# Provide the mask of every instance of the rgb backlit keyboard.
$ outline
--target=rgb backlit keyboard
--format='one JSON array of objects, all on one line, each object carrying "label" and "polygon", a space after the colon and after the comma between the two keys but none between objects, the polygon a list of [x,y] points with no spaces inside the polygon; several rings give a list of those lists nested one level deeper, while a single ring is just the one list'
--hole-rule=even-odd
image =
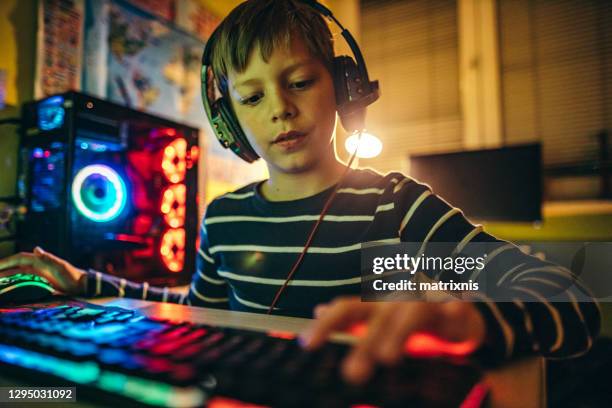
[{"label": "rgb backlit keyboard", "polygon": [[[175,322],[146,317],[136,312],[120,308],[85,304],[80,306],[67,305],[42,309],[0,314],[0,365],[4,376],[21,374],[40,385],[69,384],[77,386],[77,398],[97,397],[116,398],[124,404],[176,407],[204,406],[218,396],[269,406],[339,407],[352,405],[458,407],[480,377],[480,371],[469,364],[406,358],[397,367],[379,368],[367,384],[357,387],[346,384],[339,374],[339,365],[350,346],[330,342],[317,351],[304,351],[294,338],[253,331],[224,328],[186,322]],[[32,377],[33,371],[48,375]]]}]

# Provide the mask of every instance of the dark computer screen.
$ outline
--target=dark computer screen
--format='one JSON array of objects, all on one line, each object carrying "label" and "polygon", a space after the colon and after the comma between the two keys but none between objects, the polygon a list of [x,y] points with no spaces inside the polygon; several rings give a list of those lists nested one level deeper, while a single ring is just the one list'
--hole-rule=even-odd
[{"label": "dark computer screen", "polygon": [[540,143],[491,149],[438,154],[410,156],[410,175],[420,181],[429,184],[434,192],[453,205],[462,209],[467,217],[477,220],[492,221],[541,221],[542,181],[541,148]]}]

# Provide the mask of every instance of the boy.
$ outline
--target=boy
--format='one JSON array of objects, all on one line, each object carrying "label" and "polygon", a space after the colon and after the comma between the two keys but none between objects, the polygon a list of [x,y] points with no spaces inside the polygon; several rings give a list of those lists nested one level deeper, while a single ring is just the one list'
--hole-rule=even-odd
[{"label": "boy", "polygon": [[[46,277],[60,290],[72,294],[126,296],[253,312],[268,310],[330,196],[335,195],[302,263],[273,309],[277,313],[295,316],[312,316],[315,306],[331,301],[330,305],[316,308],[318,319],[303,340],[307,347],[318,347],[330,332],[364,320],[370,328],[345,361],[344,373],[351,382],[365,381],[376,363],[391,364],[401,356],[405,339],[416,331],[427,331],[449,341],[463,343],[468,351],[503,359],[534,352],[549,357],[567,357],[587,352],[599,329],[600,314],[596,303],[578,303],[570,292],[565,303],[551,304],[544,299],[542,285],[570,286],[574,278],[568,271],[520,254],[517,248],[497,240],[467,221],[460,212],[430,192],[429,188],[397,172],[383,176],[369,170],[349,170],[336,158],[333,141],[336,118],[333,73],[333,50],[330,30],[317,10],[298,1],[250,0],[235,8],[220,26],[212,50],[212,63],[215,79],[254,151],[267,163],[270,179],[251,184],[212,201],[201,226],[201,244],[197,259],[198,267],[187,295],[170,295],[167,290],[132,283],[93,271],[83,271],[37,248],[33,254],[20,254],[0,261],[0,270],[19,266]],[[405,303],[360,303],[360,244],[373,241],[393,243],[406,242],[499,242],[499,249],[488,262],[522,259],[510,276],[497,277],[499,286],[532,298],[535,302],[494,303],[484,298],[482,302]]]}]

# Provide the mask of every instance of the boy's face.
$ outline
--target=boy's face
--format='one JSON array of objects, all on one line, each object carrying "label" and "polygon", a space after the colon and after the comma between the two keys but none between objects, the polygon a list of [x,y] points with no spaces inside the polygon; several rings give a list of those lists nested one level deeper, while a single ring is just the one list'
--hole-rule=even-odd
[{"label": "boy's face", "polygon": [[301,173],[315,168],[333,153],[331,142],[336,119],[335,95],[332,78],[322,62],[311,55],[299,36],[295,36],[289,48],[279,47],[275,49],[267,62],[263,61],[258,46],[252,51],[246,68],[243,73],[228,72],[229,91],[232,105],[242,128],[254,149],[267,163],[271,171],[286,173]]}]

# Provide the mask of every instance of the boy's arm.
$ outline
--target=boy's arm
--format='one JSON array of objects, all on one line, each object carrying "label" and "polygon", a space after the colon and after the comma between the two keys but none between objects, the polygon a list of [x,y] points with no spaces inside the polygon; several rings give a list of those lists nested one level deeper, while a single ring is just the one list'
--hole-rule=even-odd
[{"label": "boy's arm", "polygon": [[154,301],[184,304],[187,297],[186,294],[176,293],[171,293],[169,287],[160,287],[150,286],[148,282],[137,283],[118,277],[106,274],[91,269],[85,272],[87,273],[85,292],[85,297],[102,297],[106,296],[121,297]]},{"label": "boy's arm", "polygon": [[[572,273],[567,269],[522,253],[516,246],[497,239],[484,232],[481,227],[472,225],[461,212],[431,192],[427,186],[408,179],[403,184],[398,182],[394,200],[398,209],[400,226],[399,233],[402,242],[424,242],[426,249],[428,244],[436,242],[449,242],[462,244],[487,243],[492,250],[487,254],[487,264],[478,276],[462,276],[462,282],[471,279],[486,280],[488,288],[494,287],[498,292],[503,293],[505,302],[493,302],[490,297],[477,293],[474,305],[485,319],[486,329],[485,346],[482,351],[489,359],[509,358],[530,353],[538,353],[547,357],[565,358],[580,355],[589,350],[600,329],[600,309],[595,299],[581,303],[577,299],[585,299],[584,293],[590,293]],[[556,302],[547,301],[553,293]],[[488,295],[496,291],[487,290]]]}]

